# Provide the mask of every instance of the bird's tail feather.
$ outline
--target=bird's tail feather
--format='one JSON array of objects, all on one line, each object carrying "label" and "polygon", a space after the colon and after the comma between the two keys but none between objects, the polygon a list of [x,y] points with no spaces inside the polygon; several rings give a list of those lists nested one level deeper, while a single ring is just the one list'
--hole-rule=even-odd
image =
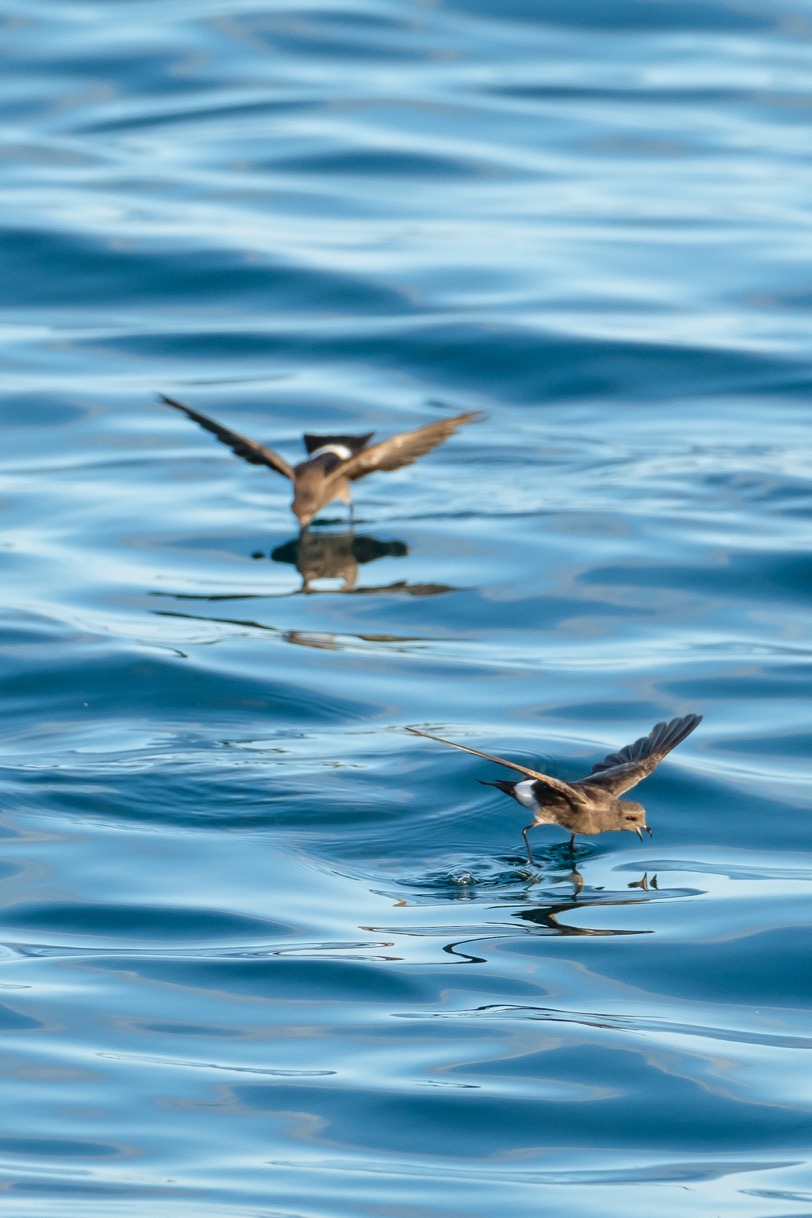
[{"label": "bird's tail feather", "polygon": [[517,784],[515,782],[508,780],[495,780],[491,781],[485,780],[476,780],[482,785],[494,787],[508,794],[512,794],[513,790]]}]

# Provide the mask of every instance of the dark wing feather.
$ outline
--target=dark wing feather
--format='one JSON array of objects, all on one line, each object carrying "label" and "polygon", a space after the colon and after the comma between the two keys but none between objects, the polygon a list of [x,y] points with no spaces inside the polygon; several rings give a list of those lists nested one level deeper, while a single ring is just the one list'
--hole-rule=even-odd
[{"label": "dark wing feather", "polygon": [[482,418],[482,412],[472,411],[432,423],[412,431],[405,432],[371,446],[343,462],[332,472],[331,476],[345,478],[354,481],[375,471],[390,471],[406,466],[449,438],[458,427],[472,423]]},{"label": "dark wing feather", "polygon": [[532,769],[459,743],[452,742],[412,727],[407,727],[406,730],[413,734],[430,739],[469,753],[499,765],[507,767],[541,782],[550,789],[562,796],[576,809],[580,809],[588,802],[582,793],[572,786],[560,780]]},{"label": "dark wing feather", "polygon": [[597,786],[617,796],[632,788],[653,771],[662,759],[694,730],[703,718],[699,715],[690,714],[683,717],[657,724],[648,735],[612,754],[594,766],[589,776],[580,780],[578,784]]},{"label": "dark wing feather", "polygon": [[294,476],[292,467],[278,454],[272,450],[221,425],[215,421],[185,405],[164,395],[159,395],[161,402],[183,412],[193,421],[212,434],[221,442],[230,447],[235,454],[250,463],[269,467],[292,481]]}]

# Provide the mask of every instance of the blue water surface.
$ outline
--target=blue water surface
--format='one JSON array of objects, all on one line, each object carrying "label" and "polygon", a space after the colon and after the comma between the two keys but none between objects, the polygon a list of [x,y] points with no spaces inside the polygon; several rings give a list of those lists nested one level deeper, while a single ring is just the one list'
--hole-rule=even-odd
[{"label": "blue water surface", "polygon": [[[0,1175],[3,1215],[99,1218],[454,1218],[690,1215],[783,1218],[812,1215],[810,698],[812,214],[812,2],[804,0],[269,0],[10,0],[2,7],[2,396],[0,648],[0,1026],[4,1053]],[[405,733],[409,723],[572,779],[664,718],[696,711],[705,721],[641,788],[654,838],[615,833],[579,841],[574,865],[562,829],[534,829],[535,868],[522,851],[523,810],[477,780],[507,776],[488,763]],[[298,461],[303,431],[393,434],[466,409],[488,413],[415,465],[357,483],[354,523],[337,503],[299,540],[284,479],[244,462],[155,397],[166,392]]]}]

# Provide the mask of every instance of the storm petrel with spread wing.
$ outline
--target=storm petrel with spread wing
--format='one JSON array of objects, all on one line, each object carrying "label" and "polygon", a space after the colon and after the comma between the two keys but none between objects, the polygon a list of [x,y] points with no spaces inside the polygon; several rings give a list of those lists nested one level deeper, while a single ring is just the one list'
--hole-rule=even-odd
[{"label": "storm petrel with spread wing", "polygon": [[650,774],[664,757],[691,733],[703,719],[699,714],[689,714],[666,723],[658,723],[648,734],[594,765],[588,776],[569,783],[516,763],[411,727],[406,729],[411,732],[467,752],[526,775],[523,781],[479,781],[484,785],[493,786],[512,797],[533,814],[533,821],[522,830],[530,863],[534,862],[527,835],[529,830],[538,824],[557,824],[568,830],[572,849],[576,834],[593,835],[612,830],[628,830],[636,833],[641,840],[643,829],[651,835],[643,806],[633,801],[617,798]]},{"label": "storm petrel with spread wing", "polygon": [[375,471],[390,471],[406,466],[448,439],[457,428],[483,418],[481,412],[470,411],[416,428],[371,445],[374,433],[358,436],[304,434],[304,441],[308,457],[294,467],[273,450],[230,429],[178,401],[164,395],[159,395],[162,402],[182,412],[251,464],[264,465],[289,479],[293,486],[292,509],[304,530],[324,506],[337,498],[351,506],[351,483]]}]

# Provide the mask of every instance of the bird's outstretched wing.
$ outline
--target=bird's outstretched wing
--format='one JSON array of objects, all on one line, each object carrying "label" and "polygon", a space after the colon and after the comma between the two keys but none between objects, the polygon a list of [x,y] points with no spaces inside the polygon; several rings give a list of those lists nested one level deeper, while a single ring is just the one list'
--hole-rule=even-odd
[{"label": "bird's outstretched wing", "polygon": [[161,394],[160,399],[163,403],[183,412],[193,421],[211,433],[221,442],[230,447],[235,454],[250,463],[258,465],[265,465],[293,481],[293,469],[281,456],[272,450],[222,425],[178,401]]},{"label": "bird's outstretched wing", "polygon": [[662,759],[694,730],[702,719],[702,715],[688,714],[687,716],[656,724],[648,735],[610,755],[595,765],[588,776],[578,781],[577,785],[597,786],[617,796],[632,788],[653,771]]},{"label": "bird's outstretched wing", "polygon": [[341,477],[354,481],[376,471],[390,471],[406,466],[449,438],[458,427],[475,422],[484,417],[482,412],[472,411],[426,425],[418,429],[402,433],[373,445],[344,461],[330,473],[333,478]]},{"label": "bird's outstretched wing", "polygon": [[456,743],[409,726],[405,729],[413,734],[430,739],[469,753],[499,765],[507,767],[541,782],[551,790],[556,792],[577,808],[584,806],[588,801],[583,794],[574,786],[550,776],[521,765],[462,744]]}]

